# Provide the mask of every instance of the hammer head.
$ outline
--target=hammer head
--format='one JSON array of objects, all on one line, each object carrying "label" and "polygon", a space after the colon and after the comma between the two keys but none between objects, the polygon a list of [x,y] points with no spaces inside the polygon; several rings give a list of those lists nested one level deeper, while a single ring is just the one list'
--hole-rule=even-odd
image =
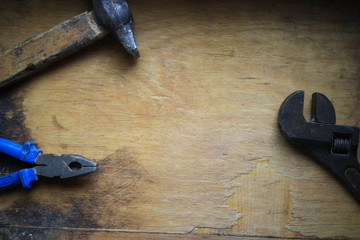
[{"label": "hammer head", "polygon": [[133,16],[125,0],[93,0],[93,5],[96,16],[102,25],[114,32],[119,40],[127,51],[136,58],[140,57],[139,48],[135,37],[133,32],[134,20]]}]

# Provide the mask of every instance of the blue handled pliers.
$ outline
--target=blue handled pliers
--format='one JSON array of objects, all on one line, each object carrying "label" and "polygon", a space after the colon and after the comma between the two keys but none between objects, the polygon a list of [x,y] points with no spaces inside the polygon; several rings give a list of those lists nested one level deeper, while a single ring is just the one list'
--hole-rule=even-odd
[{"label": "blue handled pliers", "polygon": [[24,188],[32,188],[32,184],[34,181],[38,181],[38,176],[42,176],[50,178],[67,178],[87,174],[96,171],[97,167],[97,164],[79,155],[65,154],[60,156],[52,154],[43,154],[42,151],[37,149],[37,144],[33,142],[26,142],[24,146],[6,139],[0,138],[0,151],[16,158],[24,162],[35,164],[34,168],[28,168],[0,177],[0,189],[7,188],[18,185],[20,182]]}]

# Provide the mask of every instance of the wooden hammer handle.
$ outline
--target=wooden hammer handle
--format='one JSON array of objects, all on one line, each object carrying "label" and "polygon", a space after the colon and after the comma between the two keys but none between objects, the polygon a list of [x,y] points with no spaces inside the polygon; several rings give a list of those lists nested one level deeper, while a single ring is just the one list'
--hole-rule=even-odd
[{"label": "wooden hammer handle", "polygon": [[9,85],[38,71],[50,64],[102,38],[110,32],[102,27],[96,18],[94,12],[85,12],[55,26],[47,31],[27,40],[8,50],[0,56],[0,88]]}]

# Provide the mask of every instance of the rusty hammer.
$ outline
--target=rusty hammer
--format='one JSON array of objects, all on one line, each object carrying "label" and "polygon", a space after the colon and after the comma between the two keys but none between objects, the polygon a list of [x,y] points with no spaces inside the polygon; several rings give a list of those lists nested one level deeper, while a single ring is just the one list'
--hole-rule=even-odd
[{"label": "rusty hammer", "polygon": [[29,76],[56,61],[104,37],[111,31],[115,33],[119,41],[130,54],[136,58],[140,57],[138,45],[133,32],[134,20],[133,16],[125,0],[92,0],[94,11],[83,13],[65,21],[38,35],[23,42],[4,52],[0,57],[0,88],[12,84],[19,80]]}]

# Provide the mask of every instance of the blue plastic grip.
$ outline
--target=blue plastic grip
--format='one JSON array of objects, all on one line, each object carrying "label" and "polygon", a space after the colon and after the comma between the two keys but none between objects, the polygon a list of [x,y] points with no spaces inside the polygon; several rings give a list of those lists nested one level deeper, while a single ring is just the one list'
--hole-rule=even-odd
[{"label": "blue plastic grip", "polygon": [[[4,153],[19,159],[19,160],[30,163],[34,163],[35,160],[38,154],[43,151],[37,149],[37,144],[33,142],[27,142],[23,145],[14,142],[6,139],[0,138],[0,152]],[[0,189],[12,187],[17,185],[21,182],[22,186],[25,188],[32,188],[31,183],[34,181],[38,181],[38,177],[37,177],[34,169],[30,168],[31,169],[23,169],[19,171],[9,174],[0,178]]]},{"label": "blue plastic grip", "polygon": [[36,174],[34,169],[32,168],[28,169],[23,169],[19,171],[18,171],[21,183],[24,188],[32,188],[32,182],[37,181],[38,181],[38,178]]},{"label": "blue plastic grip", "polygon": [[9,155],[19,159],[20,155],[21,155],[21,151],[22,147],[20,144],[13,142],[9,140],[0,138],[0,152],[2,152]]},{"label": "blue plastic grip", "polygon": [[15,186],[18,184],[19,184],[20,180],[19,172],[15,172],[13,173],[12,173],[2,177],[0,177],[0,189],[3,189]]},{"label": "blue plastic grip", "polygon": [[19,159],[22,161],[30,163],[34,163],[34,162],[36,158],[39,153],[42,153],[42,151],[37,149],[37,143],[31,142],[27,142],[22,146],[21,153]]},{"label": "blue plastic grip", "polygon": [[42,152],[42,151],[37,149],[37,144],[33,142],[26,142],[23,146],[19,144],[12,141],[6,139],[0,138],[0,152],[2,152],[9,155],[19,159],[20,160],[25,162],[34,163],[35,159],[38,154]]},{"label": "blue plastic grip", "polygon": [[0,177],[0,189],[3,189],[12,187],[18,185],[21,181],[22,186],[25,188],[32,188],[32,182],[34,181],[38,181],[38,177],[37,177],[35,172],[34,169],[30,168],[31,169],[23,169],[19,171],[12,173],[2,177]]}]

